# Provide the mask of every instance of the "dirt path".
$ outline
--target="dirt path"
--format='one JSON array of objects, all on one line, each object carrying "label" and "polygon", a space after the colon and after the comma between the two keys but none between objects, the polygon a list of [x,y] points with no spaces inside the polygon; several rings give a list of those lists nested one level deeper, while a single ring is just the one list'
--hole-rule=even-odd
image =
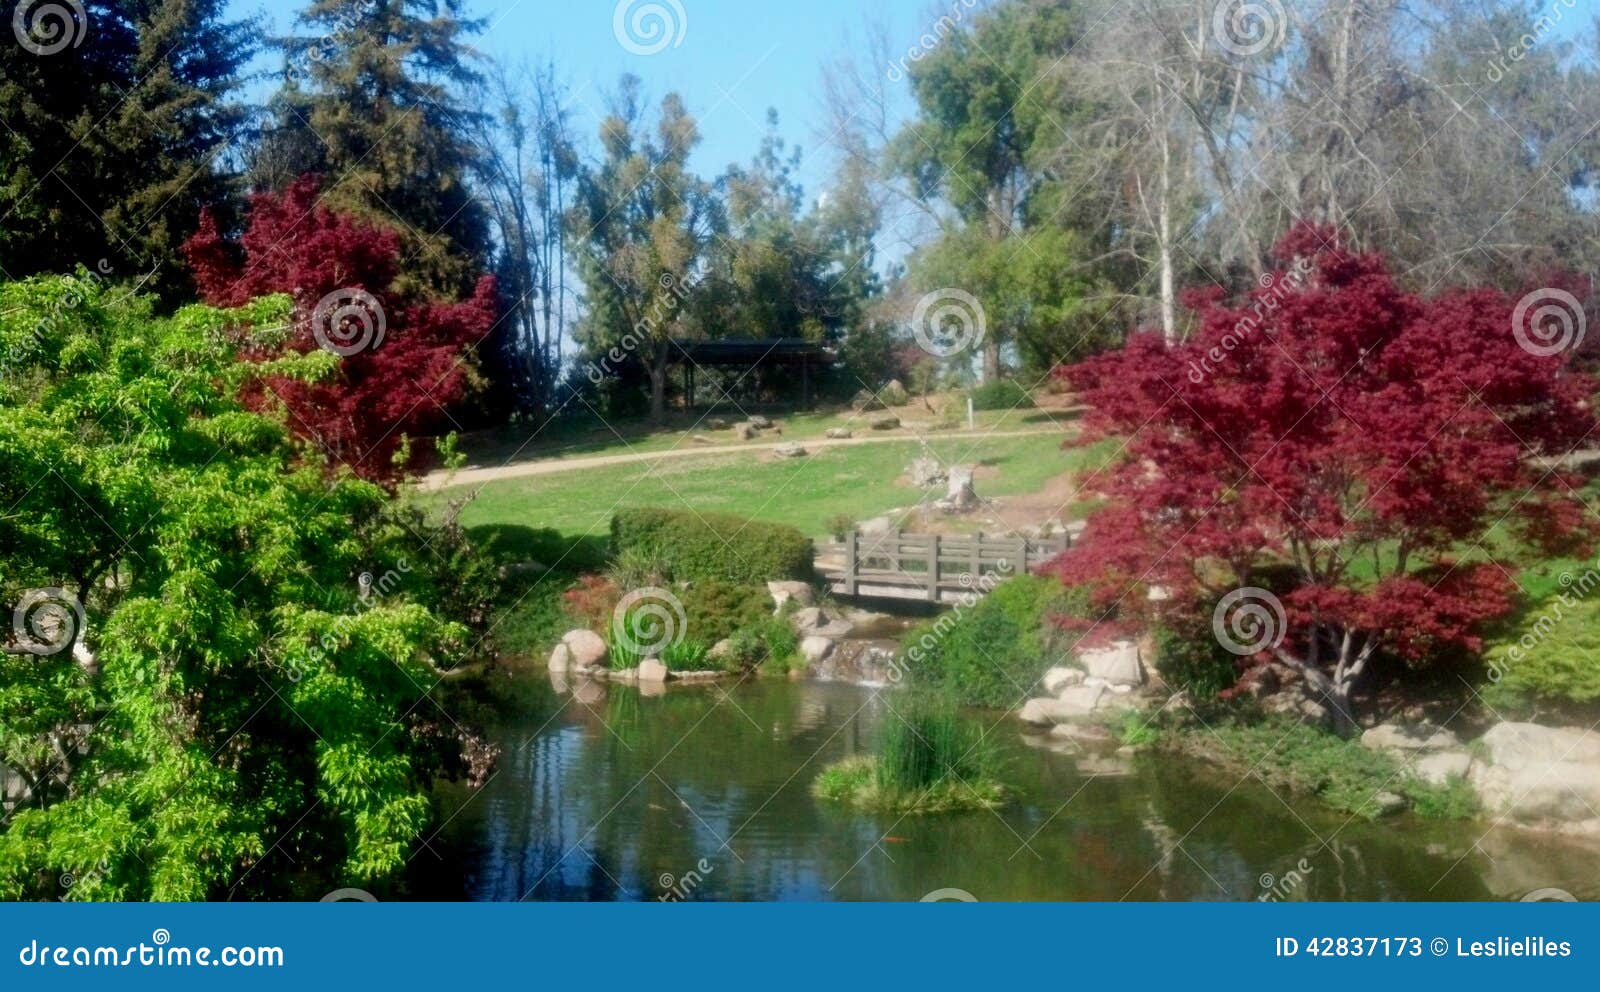
[{"label": "dirt path", "polygon": [[422,479],[418,488],[428,491],[516,478],[546,475],[646,461],[693,457],[705,457],[767,452],[794,442],[800,444],[809,452],[827,448],[879,443],[913,443],[919,440],[939,441],[984,438],[1010,438],[1040,435],[1063,435],[1067,433],[1058,427],[1028,430],[987,432],[979,431],[943,432],[930,435],[892,433],[845,439],[816,439],[752,443],[724,446],[695,446],[656,451],[559,459],[537,459],[495,467],[433,472]]}]

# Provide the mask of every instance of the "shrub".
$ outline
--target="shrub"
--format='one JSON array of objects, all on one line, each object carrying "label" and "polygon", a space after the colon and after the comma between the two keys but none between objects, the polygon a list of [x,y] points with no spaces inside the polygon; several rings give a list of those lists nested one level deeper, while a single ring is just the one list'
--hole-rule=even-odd
[{"label": "shrub", "polygon": [[609,629],[613,613],[622,596],[622,590],[607,576],[591,575],[580,576],[575,586],[563,594],[564,609],[568,616],[584,628],[596,631]]},{"label": "shrub", "polygon": [[695,583],[679,595],[686,614],[688,634],[710,645],[733,636],[737,631],[760,624],[770,616],[772,600],[764,586],[742,585],[724,581],[710,580]]},{"label": "shrub", "polygon": [[879,810],[913,813],[994,807],[1004,799],[1004,789],[992,778],[996,759],[981,729],[961,719],[950,702],[912,697],[902,699],[887,719],[875,744],[876,755],[850,757],[823,770],[811,787],[819,797]]},{"label": "shrub", "polygon": [[1521,711],[1538,704],[1590,704],[1600,699],[1600,629],[1600,598],[1581,599],[1575,594],[1553,596],[1526,611],[1485,646],[1484,656],[1491,685],[1482,694],[1489,706]]},{"label": "shrub", "polygon": [[1002,379],[977,386],[968,391],[967,395],[972,401],[974,409],[979,411],[1008,410],[1019,408],[1031,408],[1035,406],[1030,391],[1024,386],[1014,380]]},{"label": "shrub", "polygon": [[1445,783],[1436,785],[1414,777],[1408,777],[1402,790],[1412,803],[1413,809],[1420,817],[1437,820],[1466,819],[1477,815],[1481,810],[1481,803],[1475,790],[1463,776],[1451,775]]},{"label": "shrub", "polygon": [[686,639],[669,645],[660,651],[659,659],[669,671],[678,672],[704,671],[711,667],[711,663],[707,661],[708,647],[700,641]]},{"label": "shrub", "polygon": [[826,531],[837,540],[844,540],[848,534],[854,531],[858,525],[855,518],[848,514],[837,514],[829,519],[825,525]]},{"label": "shrub", "polygon": [[732,668],[751,668],[762,666],[785,673],[798,656],[798,638],[786,620],[777,617],[765,616],[759,620],[739,630],[732,635],[732,647],[726,662]]},{"label": "shrub", "polygon": [[1127,746],[1138,747],[1154,743],[1159,740],[1161,735],[1151,715],[1131,710],[1123,713],[1116,729],[1120,743]]},{"label": "shrub", "polygon": [[961,704],[1008,708],[1019,704],[1029,693],[1046,668],[1068,648],[1074,636],[1057,628],[1051,619],[1059,615],[1086,616],[1089,609],[1086,595],[1052,578],[1018,576],[1005,581],[970,607],[958,608],[910,630],[902,642],[902,660],[915,684],[949,691]]},{"label": "shrub", "polygon": [[635,553],[670,570],[669,578],[675,581],[721,580],[756,585],[775,579],[810,580],[813,568],[813,543],[793,527],[760,522],[729,514],[701,514],[688,510],[652,508],[621,511],[614,515],[611,526],[612,549],[617,558]]},{"label": "shrub", "polygon": [[1237,657],[1224,650],[1209,626],[1199,621],[1187,622],[1178,621],[1158,627],[1154,634],[1159,670],[1163,680],[1174,689],[1186,690],[1199,699],[1213,699],[1238,681]]}]

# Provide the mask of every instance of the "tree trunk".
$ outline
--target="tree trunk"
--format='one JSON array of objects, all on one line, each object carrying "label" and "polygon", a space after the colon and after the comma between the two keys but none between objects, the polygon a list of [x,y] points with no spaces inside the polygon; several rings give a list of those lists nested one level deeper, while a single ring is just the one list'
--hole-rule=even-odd
[{"label": "tree trunk", "polygon": [[1176,325],[1176,293],[1171,214],[1171,161],[1169,141],[1164,132],[1161,141],[1162,161],[1160,174],[1158,211],[1160,272],[1161,316],[1164,340],[1170,346],[1178,344]]},{"label": "tree trunk", "polygon": [[664,342],[657,346],[649,369],[650,387],[650,422],[658,426],[664,423],[666,416],[665,397],[668,366],[667,362],[668,350]]},{"label": "tree trunk", "polygon": [[982,358],[983,364],[983,382],[992,383],[1000,379],[1000,342],[991,335],[984,341]]}]

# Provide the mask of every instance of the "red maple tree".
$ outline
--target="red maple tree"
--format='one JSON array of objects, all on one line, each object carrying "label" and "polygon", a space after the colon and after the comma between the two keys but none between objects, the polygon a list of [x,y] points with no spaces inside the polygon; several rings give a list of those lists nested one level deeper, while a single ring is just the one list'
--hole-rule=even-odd
[{"label": "red maple tree", "polygon": [[237,243],[225,239],[208,209],[184,249],[203,300],[217,306],[237,306],[268,293],[287,293],[294,299],[294,319],[286,347],[303,353],[321,347],[340,356],[337,375],[314,383],[265,374],[246,387],[245,400],[256,409],[282,403],[292,431],[315,442],[334,459],[367,478],[388,479],[407,468],[395,460],[406,441],[437,435],[452,426],[448,410],[464,398],[473,380],[470,349],[492,329],[498,309],[494,279],[483,275],[471,297],[456,302],[419,298],[396,284],[404,266],[395,232],[319,204],[320,180],[306,175],[280,192],[260,192],[251,196],[247,226]]},{"label": "red maple tree", "polygon": [[1092,517],[1082,542],[1047,568],[1068,582],[1089,584],[1108,616],[1126,622],[1177,609],[1209,617],[1223,646],[1256,663],[1274,660],[1301,672],[1344,730],[1354,726],[1350,694],[1379,651],[1414,665],[1438,658],[1450,647],[1478,650],[1481,625],[1511,609],[1515,587],[1502,564],[1506,543],[1544,553],[1570,552],[1586,543],[1591,530],[1572,478],[1550,467],[1549,457],[1569,453],[1598,426],[1588,400],[1596,386],[1557,355],[1523,348],[1513,327],[1514,300],[1496,291],[1470,288],[1425,299],[1398,287],[1381,256],[1347,251],[1336,231],[1302,224],[1278,245],[1276,270],[1241,303],[1230,305],[1216,289],[1190,294],[1185,301],[1198,318],[1191,340],[1169,347],[1155,334],[1138,334],[1122,349],[1058,371],[1087,403],[1090,435],[1125,438],[1125,455],[1103,486],[1108,508]]}]

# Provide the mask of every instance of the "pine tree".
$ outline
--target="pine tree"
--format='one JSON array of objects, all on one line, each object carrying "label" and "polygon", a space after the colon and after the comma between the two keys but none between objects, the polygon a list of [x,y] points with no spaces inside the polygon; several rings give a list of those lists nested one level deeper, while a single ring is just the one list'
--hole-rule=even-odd
[{"label": "pine tree", "polygon": [[474,54],[462,37],[481,29],[481,21],[462,18],[460,0],[315,0],[299,19],[307,34],[275,40],[286,60],[285,86],[273,100],[274,125],[252,161],[251,178],[256,188],[283,189],[305,173],[320,173],[325,185],[324,202],[333,209],[355,213],[395,229],[402,238],[406,287],[452,296],[468,290],[485,266],[487,221],[467,182],[473,154],[468,138],[476,113],[463,105],[459,88],[478,79],[468,62]]},{"label": "pine tree", "polygon": [[[80,4],[84,14],[48,45],[0,44],[0,267],[12,278],[42,272],[67,272],[82,264],[136,280],[171,304],[191,292],[179,245],[195,230],[202,205],[227,202],[234,184],[221,158],[245,118],[245,109],[233,99],[241,68],[255,51],[256,30],[253,22],[224,20],[225,0],[151,0]],[[41,22],[35,39],[50,38]]]}]

